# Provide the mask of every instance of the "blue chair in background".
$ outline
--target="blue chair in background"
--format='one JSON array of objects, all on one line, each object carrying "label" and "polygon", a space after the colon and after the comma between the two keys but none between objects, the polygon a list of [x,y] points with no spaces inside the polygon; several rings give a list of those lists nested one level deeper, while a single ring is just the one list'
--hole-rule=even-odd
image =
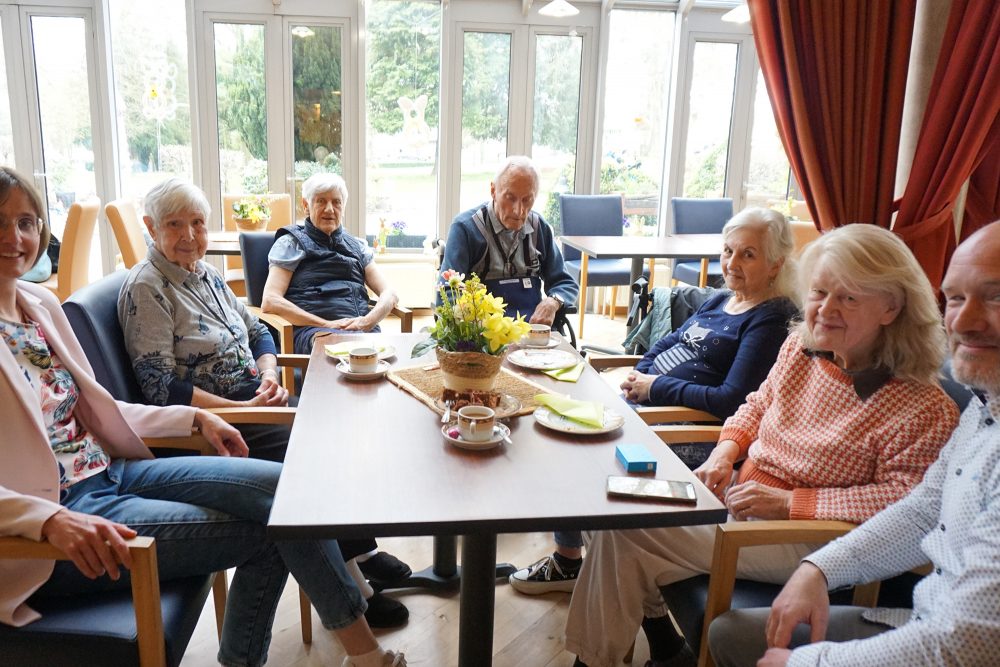
[{"label": "blue chair in background", "polygon": [[[731,198],[706,199],[680,198],[671,198],[674,234],[720,234],[723,227],[733,215],[733,204]],[[706,286],[724,287],[719,260],[708,263],[708,277],[706,285],[700,283],[701,263],[697,258],[684,258],[675,260],[672,277],[675,284],[681,282],[700,287]]]},{"label": "blue chair in background", "polygon": [[[563,195],[559,198],[563,232],[566,236],[623,236],[623,210],[621,195]],[[582,261],[581,252],[563,245],[562,251],[564,256],[566,269],[577,281],[581,288],[578,308],[581,313],[586,312],[586,287],[612,287],[612,305],[617,301],[617,286],[630,284],[631,261],[627,259],[589,259],[586,276],[581,275]],[[582,323],[579,334],[582,338]]]}]

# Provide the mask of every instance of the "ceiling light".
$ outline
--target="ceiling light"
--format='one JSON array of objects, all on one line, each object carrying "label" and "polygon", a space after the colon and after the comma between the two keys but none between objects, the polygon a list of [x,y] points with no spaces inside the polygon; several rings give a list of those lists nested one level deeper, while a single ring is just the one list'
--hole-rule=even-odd
[{"label": "ceiling light", "polygon": [[559,18],[565,18],[579,14],[579,10],[565,0],[552,0],[548,4],[539,10],[539,14],[545,16]]},{"label": "ceiling light", "polygon": [[307,26],[296,26],[290,30],[292,35],[302,38],[306,38],[314,36],[314,31]]},{"label": "ceiling light", "polygon": [[729,11],[720,18],[724,21],[735,23],[746,23],[750,22],[750,15],[748,6],[745,2],[741,4]]}]

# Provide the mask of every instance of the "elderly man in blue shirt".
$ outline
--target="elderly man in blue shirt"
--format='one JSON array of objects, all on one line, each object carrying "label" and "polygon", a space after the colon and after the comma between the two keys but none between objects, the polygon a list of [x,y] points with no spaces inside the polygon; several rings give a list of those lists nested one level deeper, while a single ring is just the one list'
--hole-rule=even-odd
[{"label": "elderly man in blue shirt", "polygon": [[[805,558],[770,609],[731,611],[712,622],[709,639],[714,661],[722,667],[757,663],[758,667],[866,665],[870,666],[997,665],[996,647],[1000,642],[1000,428],[1000,266],[1000,220],[976,232],[955,251],[941,288],[946,298],[945,320],[955,378],[977,390],[953,435],[921,482],[909,495],[844,536]],[[829,607],[827,590],[886,578],[931,561],[934,570],[914,588],[913,610]]]},{"label": "elderly man in blue shirt", "polygon": [[553,230],[532,207],[539,188],[539,175],[529,157],[512,155],[502,166],[491,184],[491,200],[456,216],[451,225],[446,245],[442,271],[451,269],[467,275],[476,273],[490,292],[505,300],[507,316],[524,315],[532,323],[552,324],[562,305],[575,304],[579,289],[574,279],[566,272],[562,255],[555,241]]}]

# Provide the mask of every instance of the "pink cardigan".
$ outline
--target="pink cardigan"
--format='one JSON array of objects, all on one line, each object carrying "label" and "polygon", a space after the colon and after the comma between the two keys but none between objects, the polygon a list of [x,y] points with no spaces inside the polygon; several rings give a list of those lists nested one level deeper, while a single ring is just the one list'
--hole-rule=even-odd
[{"label": "pink cardigan", "polygon": [[[151,458],[151,454],[140,438],[156,436],[165,437],[190,435],[196,410],[185,406],[161,407],[135,405],[115,401],[107,391],[97,383],[84,353],[55,297],[46,289],[30,283],[18,281],[17,303],[28,318],[41,326],[53,351],[73,376],[80,390],[80,398],[74,414],[98,440],[112,458]],[[0,441],[0,535],[25,537],[40,541],[42,524],[59,509],[58,468],[48,440],[37,395],[25,381],[22,371],[12,355],[0,352],[0,422],[4,431]],[[51,576],[55,562],[39,560],[0,560],[0,622],[20,627],[40,617],[23,602]]]}]

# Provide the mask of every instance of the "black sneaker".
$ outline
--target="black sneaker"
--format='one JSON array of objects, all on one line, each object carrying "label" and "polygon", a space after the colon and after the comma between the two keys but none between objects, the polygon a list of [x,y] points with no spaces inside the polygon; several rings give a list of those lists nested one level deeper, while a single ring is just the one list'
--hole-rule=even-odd
[{"label": "black sneaker", "polygon": [[552,592],[573,592],[580,567],[573,569],[565,569],[559,565],[558,560],[554,554],[543,558],[528,567],[517,571],[509,576],[509,583],[518,592],[531,595],[542,594]]},{"label": "black sneaker", "polygon": [[362,562],[358,560],[358,565],[365,578],[370,581],[373,587],[384,588],[391,584],[399,583],[405,580],[411,575],[412,571],[408,565],[391,554],[379,551],[372,557]]},{"label": "black sneaker", "polygon": [[393,628],[401,626],[407,622],[409,615],[408,609],[399,601],[376,591],[372,597],[367,600],[368,606],[364,614],[369,626],[373,628]]}]

